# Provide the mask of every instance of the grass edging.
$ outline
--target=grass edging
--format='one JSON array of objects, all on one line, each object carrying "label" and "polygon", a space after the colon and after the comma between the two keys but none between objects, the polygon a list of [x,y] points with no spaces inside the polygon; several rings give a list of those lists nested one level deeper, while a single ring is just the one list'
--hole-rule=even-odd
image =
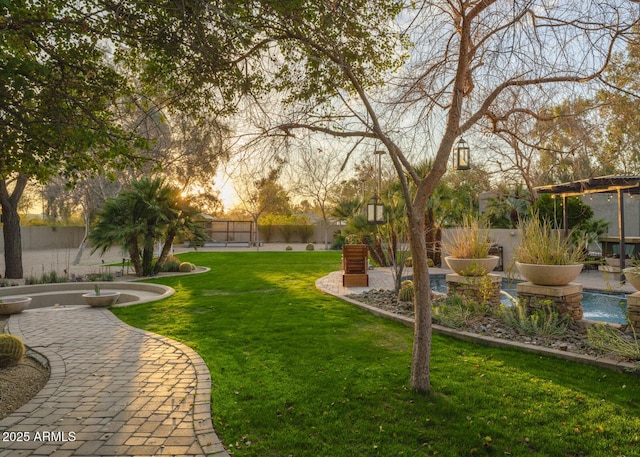
[{"label": "grass edging", "polygon": [[[628,362],[617,361],[613,359],[596,357],[564,351],[512,341],[504,340],[497,338],[453,329],[432,323],[433,332],[465,341],[478,343],[489,347],[517,349],[526,352],[534,353],[607,369],[619,372],[630,373],[640,376],[639,365]],[[414,319],[406,316],[396,314],[361,302],[351,298],[329,292],[321,287],[316,280],[316,287],[322,292],[352,304],[377,316],[389,319],[403,324],[408,327],[414,327]]]}]

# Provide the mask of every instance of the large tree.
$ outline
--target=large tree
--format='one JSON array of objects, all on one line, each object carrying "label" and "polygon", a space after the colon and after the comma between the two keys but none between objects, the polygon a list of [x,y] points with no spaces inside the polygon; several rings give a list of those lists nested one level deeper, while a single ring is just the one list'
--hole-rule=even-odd
[{"label": "large tree", "polygon": [[594,152],[606,174],[640,174],[640,33],[640,24],[635,29],[635,39],[629,42],[625,51],[616,55],[604,76],[606,87],[599,92],[596,98],[596,103],[600,110],[600,115],[603,122],[603,137],[599,149]]},{"label": "large tree", "polygon": [[107,163],[119,164],[130,163],[135,160],[132,136],[121,129],[112,109],[114,99],[128,91],[126,81],[116,71],[109,57],[109,51],[98,30],[87,21],[88,8],[70,7],[67,1],[29,1],[0,2],[0,29],[2,36],[0,43],[0,143],[3,149],[0,160],[0,203],[2,213],[5,248],[5,276],[9,278],[23,277],[22,254],[18,205],[29,179],[44,182],[56,175],[62,175],[69,181],[75,180],[82,169],[97,172]]},{"label": "large tree", "polygon": [[[417,390],[428,391],[430,385],[431,317],[429,276],[424,231],[427,203],[436,186],[446,171],[452,146],[460,135],[482,128],[488,133],[507,125],[512,115],[524,113],[533,116],[554,98],[553,87],[569,92],[578,84],[596,80],[605,69],[616,41],[630,31],[630,24],[637,19],[638,6],[621,2],[583,1],[555,2],[541,0],[521,2],[467,0],[451,2],[417,2],[415,10],[408,8],[399,19],[401,25],[416,24],[408,33],[417,44],[397,86],[396,105],[380,104],[375,69],[393,69],[394,62],[383,58],[401,54],[400,40],[390,40],[397,30],[399,38],[407,36],[391,26],[398,4],[394,2],[343,2],[339,4],[324,2],[277,2],[281,6],[264,5],[254,25],[279,44],[282,66],[273,75],[277,87],[288,90],[291,121],[279,123],[279,130],[288,134],[304,129],[341,138],[358,136],[377,141],[385,146],[397,172],[406,202],[416,290],[416,309],[411,384]],[[397,115],[412,125],[416,118],[434,127],[429,138],[435,153],[432,167],[426,175],[420,177],[410,160],[412,151],[404,148],[403,133]]]},{"label": "large tree", "polygon": [[[206,99],[212,102],[229,87],[220,84],[220,57],[228,44],[234,43],[235,62],[226,68],[243,82],[244,93],[263,107],[264,133],[293,135],[300,130],[329,134],[339,138],[364,138],[363,146],[372,151],[383,145],[397,173],[405,200],[414,270],[416,305],[411,385],[420,392],[430,389],[431,318],[430,287],[426,243],[424,235],[425,213],[430,196],[447,169],[451,149],[459,135],[466,134],[468,142],[475,129],[488,133],[501,130],[515,114],[534,116],[557,96],[598,78],[606,67],[617,41],[625,37],[638,17],[638,4],[619,0],[518,1],[494,0],[420,1],[405,5],[393,0],[364,1],[268,0],[249,2],[217,2],[201,0],[168,7],[143,2],[141,12],[131,12],[119,4],[123,27],[136,23],[156,32],[154,41],[136,49],[141,59],[158,56],[168,84],[175,84],[182,77],[191,76],[194,87],[184,98],[192,102],[193,95],[214,94]],[[425,176],[418,175],[410,159],[427,151],[433,158],[433,165]],[[423,130],[425,147],[414,151],[405,140]],[[406,43],[415,42],[409,61]],[[153,15],[161,19],[156,26],[148,22]],[[266,98],[277,91],[279,98]]]},{"label": "large tree", "polygon": [[234,174],[234,188],[240,201],[238,208],[243,213],[251,218],[254,224],[255,238],[256,247],[260,247],[260,232],[258,228],[258,223],[261,217],[267,213],[290,216],[291,212],[289,195],[279,181],[285,161],[278,157],[272,157],[270,165],[265,165],[262,161],[246,159],[239,162]]},{"label": "large tree", "polygon": [[342,170],[340,166],[343,159],[338,151],[319,147],[315,149],[309,144],[303,146],[298,155],[292,169],[290,182],[297,196],[309,198],[320,214],[323,224],[325,249],[328,249],[329,242],[328,233],[332,199],[335,195]]}]

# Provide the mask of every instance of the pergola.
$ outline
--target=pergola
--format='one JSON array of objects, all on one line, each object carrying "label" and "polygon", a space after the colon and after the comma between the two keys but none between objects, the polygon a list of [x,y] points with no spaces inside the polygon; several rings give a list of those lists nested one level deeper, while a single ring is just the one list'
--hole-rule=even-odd
[{"label": "pergola", "polygon": [[624,270],[625,264],[625,240],[624,207],[624,193],[630,196],[635,195],[640,195],[640,176],[604,176],[581,180],[560,184],[536,187],[535,190],[540,193],[545,193],[562,196],[563,200],[563,225],[566,234],[568,231],[567,196],[578,196],[587,194],[602,193],[617,194],[618,210],[618,219],[620,254],[620,268]]}]

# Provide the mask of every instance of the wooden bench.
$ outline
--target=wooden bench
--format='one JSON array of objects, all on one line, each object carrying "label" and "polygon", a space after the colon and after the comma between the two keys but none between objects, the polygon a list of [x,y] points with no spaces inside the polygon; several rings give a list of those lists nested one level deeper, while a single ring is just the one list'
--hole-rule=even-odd
[{"label": "wooden bench", "polygon": [[343,245],[343,286],[348,287],[368,287],[368,250],[366,245]]}]

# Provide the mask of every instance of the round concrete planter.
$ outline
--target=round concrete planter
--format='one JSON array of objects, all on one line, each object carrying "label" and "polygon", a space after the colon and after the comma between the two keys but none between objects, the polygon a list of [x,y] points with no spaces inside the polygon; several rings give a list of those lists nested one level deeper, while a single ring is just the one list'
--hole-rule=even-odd
[{"label": "round concrete planter", "polygon": [[498,265],[499,257],[495,256],[491,256],[484,258],[456,258],[449,256],[445,257],[445,261],[451,270],[462,276],[482,276],[489,273]]},{"label": "round concrete planter", "polygon": [[32,300],[32,298],[28,297],[8,297],[6,298],[2,298],[0,305],[0,315],[7,315],[20,313],[28,307]]},{"label": "round concrete planter", "polygon": [[576,279],[582,270],[584,264],[562,265],[550,265],[528,264],[516,262],[516,265],[521,275],[530,282],[537,285],[550,286],[564,286]]},{"label": "round concrete planter", "polygon": [[640,291],[640,273],[634,271],[632,271],[636,269],[626,269],[622,272],[624,272],[625,278],[628,283],[632,285],[635,289]]},{"label": "round concrete planter", "polygon": [[604,259],[606,264],[607,265],[611,267],[615,267],[619,268],[620,266],[620,258],[608,257]]},{"label": "round concrete planter", "polygon": [[86,304],[93,307],[108,307],[116,303],[120,296],[120,292],[112,291],[102,291],[98,294],[92,292],[83,294],[82,296]]}]

